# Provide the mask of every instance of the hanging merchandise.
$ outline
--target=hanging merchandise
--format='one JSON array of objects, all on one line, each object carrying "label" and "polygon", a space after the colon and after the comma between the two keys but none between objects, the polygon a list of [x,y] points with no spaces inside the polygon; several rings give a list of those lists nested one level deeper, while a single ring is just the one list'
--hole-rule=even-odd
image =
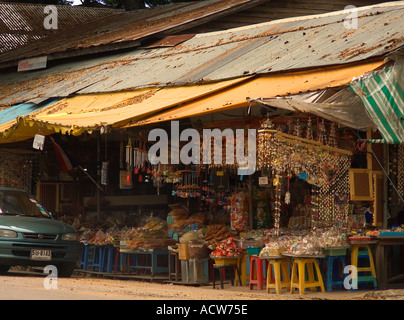
[{"label": "hanging merchandise", "polygon": [[297,118],[297,122],[294,128],[294,135],[297,137],[301,137],[302,135],[302,129],[299,121]]},{"label": "hanging merchandise", "polygon": [[319,130],[318,141],[321,143],[325,145],[327,144],[327,140],[326,127],[324,121],[324,119],[322,119],[322,121],[319,125]]},{"label": "hanging merchandise", "polygon": [[132,145],[132,139],[130,138],[128,138],[128,141],[126,147],[126,158],[125,156],[126,162],[127,170],[130,170],[133,166],[133,162]]},{"label": "hanging merchandise", "polygon": [[258,229],[268,228],[269,226],[269,189],[267,188],[262,189],[260,188],[256,188],[255,187],[253,196],[254,196],[255,211],[255,215],[256,227]]},{"label": "hanging merchandise", "polygon": [[[262,125],[258,132],[257,168],[260,170],[270,170],[273,176],[278,176],[273,180],[274,188],[279,182],[279,177],[294,175],[311,184],[319,187],[318,194],[319,199],[315,209],[318,213],[317,218],[326,224],[330,224],[334,222],[345,218],[347,214],[349,193],[349,170],[351,162],[350,159],[351,152],[326,145],[327,141],[324,119],[321,121],[319,131],[319,139],[325,143],[322,143],[283,133],[273,129],[272,122],[268,119]],[[331,134],[332,134],[330,142],[336,145],[336,136],[335,127],[332,127]],[[290,193],[288,190],[284,197],[287,204],[290,200]],[[300,134],[299,123],[294,133]],[[313,214],[312,218],[316,218]],[[337,193],[338,197],[334,194]]]},{"label": "hanging merchandise", "polygon": [[201,191],[198,183],[197,180],[196,172],[190,171],[184,171],[182,175],[182,181],[174,187],[173,194],[174,195],[180,198],[197,198],[201,197]]},{"label": "hanging merchandise", "polygon": [[280,228],[281,208],[281,187],[279,183],[276,187],[275,192],[275,198],[274,215],[274,219],[275,235],[278,236],[280,235]]},{"label": "hanging merchandise", "polygon": [[330,131],[327,145],[331,146],[332,147],[337,148],[338,146],[336,132],[336,124],[334,123],[332,123],[330,129]]},{"label": "hanging merchandise", "polygon": [[312,121],[310,117],[309,118],[307,122],[307,125],[306,134],[305,138],[309,140],[313,140],[313,134],[312,125]]},{"label": "hanging merchandise", "polygon": [[241,192],[236,192],[231,196],[230,201],[230,207],[231,205],[230,214],[231,229],[238,231],[248,230],[249,224],[249,216],[248,212],[249,208],[249,200],[248,193],[244,191],[239,191]]},{"label": "hanging merchandise", "polygon": [[288,176],[287,181],[287,190],[285,194],[285,204],[290,204],[291,199],[290,186],[290,176]]}]

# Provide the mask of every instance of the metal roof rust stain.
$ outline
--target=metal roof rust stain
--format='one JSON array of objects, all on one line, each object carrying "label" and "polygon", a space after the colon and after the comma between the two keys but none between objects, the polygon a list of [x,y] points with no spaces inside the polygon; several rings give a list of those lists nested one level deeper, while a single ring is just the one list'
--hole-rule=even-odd
[{"label": "metal roof rust stain", "polygon": [[[21,82],[23,90],[17,89],[14,81],[0,83],[0,97],[5,97],[2,103],[25,101],[54,92],[54,84],[59,83],[62,89],[59,94],[64,94],[62,85],[73,87],[79,82],[90,81],[77,87],[76,93],[87,93],[116,91],[157,86],[169,86],[193,83],[218,81],[242,76],[247,69],[250,74],[261,74],[271,72],[282,72],[307,68],[352,62],[385,55],[390,51],[404,44],[404,31],[398,17],[404,17],[404,5],[396,6],[395,10],[385,10],[383,14],[378,14],[376,19],[370,15],[364,15],[363,27],[364,33],[360,29],[354,32],[344,29],[340,15],[323,15],[316,19],[308,17],[304,19],[283,21],[268,23],[226,31],[198,35],[176,46],[150,49],[140,48],[115,57],[96,58],[87,62],[91,67],[80,65],[67,72],[58,72],[62,66],[36,73],[38,78]],[[378,28],[373,27],[378,21],[389,21],[389,25],[379,24]],[[141,80],[134,77],[137,72],[142,74]],[[334,42],[330,41],[329,35],[335,35]],[[318,31],[319,37],[314,37],[314,31]],[[160,63],[164,58],[164,66]],[[16,74],[15,79],[22,76]],[[307,39],[311,42],[308,47]],[[181,58],[181,63],[177,60]]]},{"label": "metal roof rust stain", "polygon": [[[58,33],[46,37],[46,42],[39,40],[28,45],[23,49],[17,48],[8,54],[1,55],[0,62],[6,62],[13,61],[24,58],[47,54],[47,55],[74,50],[106,45],[116,45],[150,37],[154,35],[159,38],[158,34],[162,34],[173,28],[185,28],[189,23],[196,24],[200,19],[202,23],[214,18],[216,14],[221,14],[227,10],[241,9],[250,6],[255,3],[265,2],[262,0],[232,0],[228,1],[218,0],[208,0],[204,1],[197,1],[185,3],[179,3],[127,12],[122,12],[93,21],[69,30],[69,33],[64,33],[62,38]],[[138,43],[133,43],[133,46],[138,46]]]}]

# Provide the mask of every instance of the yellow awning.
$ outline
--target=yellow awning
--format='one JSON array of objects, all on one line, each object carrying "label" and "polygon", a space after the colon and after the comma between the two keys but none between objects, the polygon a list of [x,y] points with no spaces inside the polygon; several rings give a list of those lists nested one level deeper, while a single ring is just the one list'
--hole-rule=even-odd
[{"label": "yellow awning", "polygon": [[249,77],[246,77],[208,84],[177,87],[155,88],[140,89],[136,91],[102,94],[83,95],[65,98],[49,106],[25,116],[20,117],[13,123],[8,124],[4,130],[0,130],[0,143],[5,143],[25,140],[31,138],[38,133],[45,135],[60,132],[64,134],[79,135],[85,132],[91,132],[98,129],[102,126],[120,127],[126,125],[129,121],[144,118],[163,110],[215,92],[244,81]]},{"label": "yellow awning", "polygon": [[345,85],[351,82],[354,77],[358,77],[383,65],[383,60],[359,64],[345,65],[288,73],[246,77],[207,84],[172,87],[139,89],[134,91],[104,94],[81,95],[63,99],[28,115],[19,117],[14,125],[7,127],[2,131],[0,126],[0,143],[5,143],[25,140],[33,137],[38,133],[47,135],[59,132],[65,134],[78,135],[98,129],[102,126],[109,126],[117,128],[124,128],[189,117],[220,111],[248,106],[247,98],[283,96]]},{"label": "yellow awning", "polygon": [[137,126],[201,115],[203,114],[244,107],[248,107],[248,103],[247,98],[268,97],[286,96],[305,92],[346,85],[354,79],[383,65],[384,61],[376,61],[358,65],[342,66],[333,67],[289,73],[262,76],[258,78],[254,78],[215,94],[207,95],[195,101],[191,101],[178,107],[172,108],[147,119],[134,122],[127,127]]}]

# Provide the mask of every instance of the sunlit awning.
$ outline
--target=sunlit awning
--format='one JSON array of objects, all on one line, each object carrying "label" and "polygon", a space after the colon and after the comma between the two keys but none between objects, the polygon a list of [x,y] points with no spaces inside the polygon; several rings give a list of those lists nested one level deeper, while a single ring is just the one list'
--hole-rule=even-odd
[{"label": "sunlit awning", "polygon": [[155,88],[141,89],[133,91],[104,94],[80,95],[63,99],[44,108],[25,115],[21,115],[12,123],[0,130],[0,143],[5,143],[19,141],[31,138],[39,133],[45,135],[56,133],[78,135],[100,129],[102,126],[119,127],[126,125],[129,121],[142,118],[182,103],[186,103],[190,101],[218,91],[246,80],[248,78],[240,78],[208,84],[177,87]]},{"label": "sunlit awning", "polygon": [[207,95],[198,99],[169,109],[165,109],[152,117],[136,121],[132,121],[127,127],[143,125],[201,115],[209,113],[245,107],[249,106],[249,98],[264,97],[269,98],[273,98],[336,87],[347,85],[354,79],[383,65],[383,61],[375,61],[362,64],[338,66],[311,70],[262,76],[257,78],[253,78],[249,80],[216,93]]},{"label": "sunlit awning", "polygon": [[274,97],[290,95],[346,85],[356,78],[383,65],[383,60],[359,64],[345,65],[286,73],[282,73],[260,76],[251,76],[206,84],[172,87],[139,89],[134,91],[81,95],[66,98],[28,114],[19,116],[13,125],[0,132],[0,143],[4,143],[25,140],[33,137],[38,133],[45,135],[59,132],[64,134],[77,135],[98,130],[104,126],[115,128],[124,128],[201,115],[214,112],[245,107],[249,107],[249,98],[260,97]]}]

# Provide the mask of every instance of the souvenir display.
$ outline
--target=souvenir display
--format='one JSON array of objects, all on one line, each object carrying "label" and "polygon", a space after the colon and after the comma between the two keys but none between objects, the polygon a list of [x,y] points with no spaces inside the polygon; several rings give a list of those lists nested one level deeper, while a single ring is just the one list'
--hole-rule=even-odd
[{"label": "souvenir display", "polygon": [[247,193],[243,191],[234,193],[230,199],[230,207],[231,205],[230,213],[231,229],[238,231],[246,230],[249,224],[248,215],[249,205],[248,200],[249,202],[249,197]]},{"label": "souvenir display", "polygon": [[211,253],[211,257],[217,258],[224,257],[234,257],[241,256],[243,252],[243,249],[238,246],[237,240],[235,237],[231,236],[226,239],[222,241],[217,245],[215,250]]},{"label": "souvenir display", "polygon": [[[319,139],[323,144],[301,138],[300,123],[296,125],[294,133],[296,138],[273,129],[272,121],[266,120],[258,131],[257,166],[259,170],[270,170],[275,177],[274,184],[279,183],[281,176],[287,176],[288,184],[284,199],[286,204],[290,203],[293,196],[289,189],[289,178],[294,175],[312,185],[312,217],[313,225],[331,225],[337,221],[345,221],[347,216],[349,197],[349,178],[350,158],[347,152],[340,152],[336,149],[336,124],[331,125],[330,139],[327,139],[325,124],[323,119],[319,126]],[[275,223],[278,227],[279,205],[276,199],[275,204]],[[310,138],[312,133],[308,130],[307,134]],[[328,148],[328,144],[332,144],[332,148]]]},{"label": "souvenir display", "polygon": [[260,252],[259,257],[263,258],[271,256],[279,256],[284,252],[286,252],[288,248],[292,246],[292,244],[296,242],[299,239],[296,237],[287,236],[283,236],[281,237],[277,237],[272,239],[268,242],[265,245]]}]

